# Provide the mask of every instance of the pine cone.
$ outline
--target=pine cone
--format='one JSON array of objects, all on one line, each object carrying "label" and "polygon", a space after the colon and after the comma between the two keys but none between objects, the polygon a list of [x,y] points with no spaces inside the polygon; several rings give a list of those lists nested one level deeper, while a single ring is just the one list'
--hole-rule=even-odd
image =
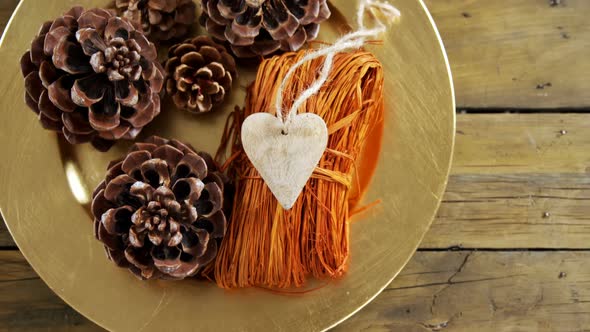
[{"label": "pine cone", "polygon": [[116,6],[123,16],[142,28],[146,36],[155,41],[164,41],[185,36],[188,32],[196,17],[196,4],[191,0],[116,0]]},{"label": "pine cone", "polygon": [[102,150],[108,149],[117,139],[134,139],[145,125],[149,123],[160,111],[159,93],[163,85],[163,69],[156,59],[156,49],[140,31],[136,31],[128,21],[114,16],[112,12],[101,9],[85,10],[81,7],[74,7],[56,20],[45,23],[31,45],[31,49],[21,57],[21,67],[25,82],[25,102],[37,114],[44,128],[63,133],[66,139],[73,144],[92,142],[94,146]]},{"label": "pine cone", "polygon": [[210,156],[205,153],[196,153],[192,147],[175,140],[168,140],[154,136],[141,143],[134,144],[125,158],[110,163],[105,180],[97,187],[93,195],[92,209],[96,237],[104,244],[108,257],[117,265],[128,269],[141,279],[181,279],[195,275],[216,257],[221,238],[226,234],[227,222],[223,209],[226,178],[220,172]]},{"label": "pine cone", "polygon": [[268,55],[278,50],[287,51],[296,51],[308,40],[312,40],[316,38],[319,31],[319,24],[331,16],[326,0],[201,0],[202,12],[199,23],[206,28],[208,32],[217,39],[230,42],[233,53],[240,58]]},{"label": "pine cone", "polygon": [[165,70],[167,75],[166,82],[166,90],[178,107],[194,113],[202,113],[210,111],[215,105],[220,104],[231,91],[232,81],[237,75],[235,61],[222,45],[215,43],[211,38],[204,36],[199,36],[175,45],[170,48]]}]

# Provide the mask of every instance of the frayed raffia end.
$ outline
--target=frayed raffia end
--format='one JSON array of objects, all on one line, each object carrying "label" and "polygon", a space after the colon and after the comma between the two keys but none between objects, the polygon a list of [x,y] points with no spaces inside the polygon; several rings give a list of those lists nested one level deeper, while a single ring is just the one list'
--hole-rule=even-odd
[{"label": "frayed raffia end", "polygon": [[[230,115],[218,158],[227,150],[231,150],[230,156],[226,158],[224,166],[235,180],[236,188],[231,222],[218,254],[214,269],[215,280],[219,286],[225,288],[246,287],[283,288],[303,286],[310,275],[321,280],[337,278],[346,273],[349,257],[349,220],[353,205],[357,203],[364,188],[352,188],[361,183],[366,185],[367,181],[357,181],[356,166],[366,141],[373,130],[382,125],[383,109],[383,74],[381,64],[371,53],[359,50],[349,53],[340,53],[335,56],[334,63],[326,84],[303,104],[299,112],[316,113],[325,120],[330,133],[327,150],[294,206],[289,210],[282,209],[244,153],[240,143],[240,128],[245,117],[256,112],[274,112],[276,91],[290,67],[304,56],[306,52],[290,53],[264,60],[260,66],[255,82],[249,87],[244,110],[237,109]],[[290,105],[296,95],[314,81],[323,63],[323,58],[318,58],[303,64],[290,79],[284,91],[284,105]]]}]

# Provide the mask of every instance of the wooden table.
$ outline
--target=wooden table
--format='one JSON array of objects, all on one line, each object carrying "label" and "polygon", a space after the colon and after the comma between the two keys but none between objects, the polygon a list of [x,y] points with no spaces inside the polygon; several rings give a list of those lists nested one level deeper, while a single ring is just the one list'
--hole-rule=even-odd
[{"label": "wooden table", "polygon": [[[417,253],[397,279],[372,303],[335,330],[344,331],[590,331],[590,176],[590,110],[590,0],[429,0],[428,5],[443,37],[452,66],[457,98],[457,138],[452,175],[438,216]],[[4,225],[0,225],[0,330],[21,331],[42,330],[95,331],[100,329],[65,304],[39,279],[18,251]],[[16,4],[17,0],[0,0],[0,22],[4,25]]]}]

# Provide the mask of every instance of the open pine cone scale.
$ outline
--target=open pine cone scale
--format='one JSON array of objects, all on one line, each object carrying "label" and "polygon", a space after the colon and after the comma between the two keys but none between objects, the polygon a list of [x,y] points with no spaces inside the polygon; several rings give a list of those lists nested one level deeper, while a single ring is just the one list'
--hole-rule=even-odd
[{"label": "open pine cone scale", "polygon": [[95,217],[95,230],[97,238],[102,241],[109,257],[119,266],[127,268],[142,279],[153,279],[157,278],[178,279],[196,275],[203,267],[213,261],[218,249],[218,242],[226,233],[227,223],[223,208],[225,182],[209,155],[195,152],[192,148],[175,140],[169,141],[154,137],[143,143],[137,143],[125,158],[111,164],[104,182],[100,184],[93,195],[92,212]]},{"label": "open pine cone scale", "polygon": [[128,21],[114,16],[113,12],[101,9],[84,10],[80,7],[74,7],[59,18],[43,24],[29,51],[21,57],[21,69],[25,80],[25,103],[37,114],[44,128],[61,132],[70,143],[75,144],[92,141],[97,147],[108,147],[117,139],[134,139],[145,125],[151,121],[160,111],[160,93],[164,82],[163,68],[156,60],[156,49],[141,32],[136,30]]},{"label": "open pine cone scale", "polygon": [[199,36],[172,46],[169,50],[168,60],[165,65],[165,70],[167,74],[166,90],[178,107],[193,113],[203,113],[211,111],[213,107],[223,102],[226,96],[230,93],[233,81],[237,75],[236,65],[234,59],[226,50],[224,46],[217,43],[207,36]]},{"label": "open pine cone scale", "polygon": [[121,14],[135,24],[141,27],[144,32],[151,40],[158,41],[165,41],[185,36],[189,31],[192,24],[194,23],[196,14],[196,6],[193,0],[116,0],[116,7],[120,10]]},{"label": "open pine cone scale", "polygon": [[213,37],[220,40],[230,42],[233,53],[238,57],[252,57],[258,55],[264,56],[279,50],[288,51],[297,51],[306,41],[315,39],[319,31],[319,24],[331,15],[326,0],[201,0],[203,11],[199,21]]}]

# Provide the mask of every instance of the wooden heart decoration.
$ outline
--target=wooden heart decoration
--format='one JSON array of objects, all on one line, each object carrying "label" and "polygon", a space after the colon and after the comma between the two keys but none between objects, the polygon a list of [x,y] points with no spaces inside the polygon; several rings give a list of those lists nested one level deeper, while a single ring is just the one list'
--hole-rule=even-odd
[{"label": "wooden heart decoration", "polygon": [[283,132],[283,122],[272,114],[262,112],[249,115],[242,124],[241,137],[243,148],[253,165],[258,171],[273,194],[284,209],[290,209],[294,204],[326,149],[328,138],[328,131],[325,122],[320,116],[310,113],[305,113],[293,115],[289,124],[288,133]]}]

